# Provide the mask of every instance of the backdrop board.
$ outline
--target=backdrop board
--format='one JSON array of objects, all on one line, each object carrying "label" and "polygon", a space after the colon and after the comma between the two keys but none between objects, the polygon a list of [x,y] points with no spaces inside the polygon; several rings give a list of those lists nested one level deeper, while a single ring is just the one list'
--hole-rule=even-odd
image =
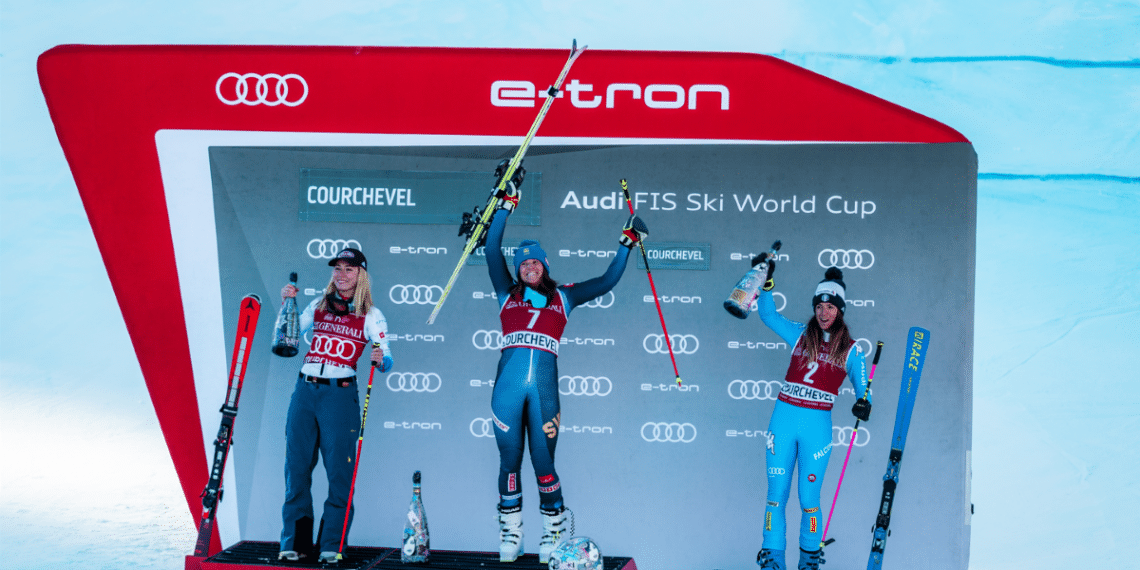
[{"label": "backdrop board", "polygon": [[[620,246],[616,240],[628,213],[618,180],[628,179],[635,208],[649,226],[648,256],[683,383],[677,387],[643,263],[632,258],[614,291],[572,312],[559,349],[562,418],[557,465],[578,532],[595,538],[606,554],[633,556],[644,569],[749,568],[760,545],[766,483],[764,457],[767,423],[788,364],[791,348],[753,316],[741,322],[721,306],[753,255],[780,238],[775,297],[782,315],[801,322],[811,317],[810,298],[826,267],[839,266],[847,284],[847,322],[865,353],[880,339],[886,344],[873,387],[873,417],[860,426],[830,530],[829,569],[864,568],[879,500],[909,326],[931,329],[931,344],[892,519],[887,563],[963,570],[968,564],[976,157],[971,144],[946,126],[775,59],[755,55],[590,51],[577,62],[528,155],[522,203],[506,229],[505,255],[522,239],[538,239],[548,253],[552,276],[563,284],[600,276]],[[219,522],[222,542],[278,539],[284,487],[284,418],[300,360],[272,356],[269,347],[279,290],[297,270],[303,305],[328,283],[328,261],[342,246],[360,247],[368,257],[375,301],[388,319],[395,370],[375,374],[350,543],[389,547],[399,540],[411,471],[422,470],[434,547],[452,550],[495,549],[498,454],[490,424],[490,400],[501,335],[483,251],[470,258],[434,325],[425,322],[464,246],[456,233],[461,214],[485,202],[497,161],[513,154],[566,53],[555,50],[67,46],[40,57],[44,91],[114,285],[192,513],[206,478],[240,297],[253,291],[267,301],[246,378]],[[835,405],[831,461],[822,492],[824,510],[830,507],[854,419],[848,411],[855,398],[848,384]],[[540,521],[533,473],[524,461],[524,518],[535,549]],[[163,292],[136,290],[131,276],[146,270]],[[142,92],[154,106],[126,109],[121,94]],[[318,465],[313,492],[319,504],[325,494],[323,470]],[[788,528],[798,527],[799,508],[793,491]],[[141,67],[154,73],[147,82],[129,83]],[[99,86],[80,99],[73,89]],[[351,77],[358,89],[336,88]]]}]

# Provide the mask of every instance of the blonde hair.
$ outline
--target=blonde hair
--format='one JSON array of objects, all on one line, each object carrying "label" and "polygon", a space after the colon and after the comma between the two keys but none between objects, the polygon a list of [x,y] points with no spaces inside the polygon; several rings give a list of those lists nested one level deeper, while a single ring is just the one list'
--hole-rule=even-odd
[{"label": "blonde hair", "polygon": [[[353,313],[357,316],[366,316],[373,306],[373,302],[371,292],[371,285],[368,273],[363,267],[358,267],[359,271],[355,292],[351,302],[353,309]],[[327,295],[331,293],[336,293],[335,278],[335,273],[330,279],[325,291],[325,297],[322,297],[316,309],[327,311]]]}]

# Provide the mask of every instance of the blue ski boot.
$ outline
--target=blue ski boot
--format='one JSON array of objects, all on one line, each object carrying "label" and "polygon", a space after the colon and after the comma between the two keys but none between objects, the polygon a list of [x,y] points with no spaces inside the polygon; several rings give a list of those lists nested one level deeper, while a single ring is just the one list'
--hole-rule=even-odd
[{"label": "blue ski boot", "polygon": [[800,556],[798,566],[798,570],[820,570],[820,565],[822,561],[822,549],[818,549],[814,551],[810,551],[804,550],[801,546],[800,551]]},{"label": "blue ski boot", "polygon": [[757,556],[757,563],[761,569],[774,570],[786,570],[785,559],[785,550],[761,549]]}]

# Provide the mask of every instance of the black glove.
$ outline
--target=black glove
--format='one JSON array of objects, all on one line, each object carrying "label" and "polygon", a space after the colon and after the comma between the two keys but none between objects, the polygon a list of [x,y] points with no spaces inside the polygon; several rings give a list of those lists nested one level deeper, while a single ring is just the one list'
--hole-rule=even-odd
[{"label": "black glove", "polygon": [[[768,262],[767,268],[767,273],[763,287],[763,291],[771,291],[774,287],[774,282],[772,278],[775,266],[775,261],[774,258]],[[752,260],[752,266],[754,267],[768,259],[769,255],[766,251],[756,256]]]},{"label": "black glove", "polygon": [[506,158],[500,162],[495,171],[496,185],[492,192],[492,196],[499,198],[501,200],[500,207],[510,212],[517,206],[521,197],[521,186],[525,177],[525,170],[520,163],[509,181],[507,181],[502,190],[499,189],[499,185],[509,166],[510,160]]},{"label": "black glove", "polygon": [[860,398],[855,403],[852,409],[852,412],[855,417],[861,421],[868,421],[872,407],[870,402],[865,398]]},{"label": "black glove", "polygon": [[645,223],[637,216],[631,215],[623,227],[622,232],[619,238],[619,242],[623,245],[631,248],[648,235],[648,229]]}]

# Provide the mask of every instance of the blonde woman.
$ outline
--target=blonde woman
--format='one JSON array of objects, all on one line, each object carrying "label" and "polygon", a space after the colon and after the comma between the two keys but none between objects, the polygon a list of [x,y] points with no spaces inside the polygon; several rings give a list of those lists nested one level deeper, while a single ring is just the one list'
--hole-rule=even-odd
[{"label": "blonde woman", "polygon": [[[312,473],[320,453],[328,478],[328,491],[318,532],[320,562],[336,562],[354,467],[355,445],[361,418],[355,365],[368,346],[372,346],[370,358],[384,372],[392,368],[393,362],[388,346],[386,319],[372,302],[366,257],[358,249],[346,248],[328,263],[334,269],[324,296],[314,300],[300,315],[301,331],[312,331],[312,341],[304,359],[291,400],[286,421],[286,456],[285,475],[286,491],[279,559],[296,561],[311,549],[314,517],[311,491]],[[282,299],[296,296],[298,289],[290,283],[281,290]]]}]

